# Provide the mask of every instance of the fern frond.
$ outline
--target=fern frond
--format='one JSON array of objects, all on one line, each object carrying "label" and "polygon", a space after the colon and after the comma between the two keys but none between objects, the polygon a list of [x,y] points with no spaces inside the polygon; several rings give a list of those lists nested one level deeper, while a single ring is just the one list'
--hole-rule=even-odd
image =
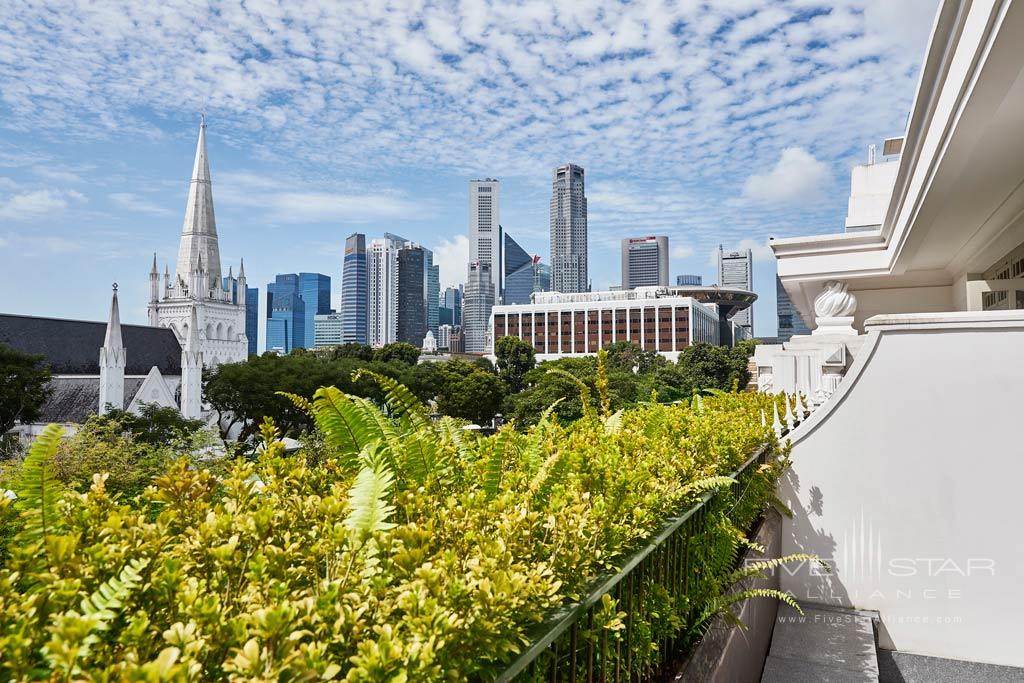
[{"label": "fern frond", "polygon": [[348,495],[349,513],[344,522],[345,526],[362,541],[377,531],[393,528],[395,525],[387,520],[395,511],[394,506],[389,503],[391,490],[395,480],[389,468],[381,461],[374,448],[370,447],[362,452],[360,456],[364,463],[350,489]]},{"label": "fern frond", "polygon": [[698,636],[705,630],[704,626],[709,623],[712,618],[719,614],[725,616],[728,612],[745,630],[746,626],[729,610],[732,605],[754,598],[765,598],[776,599],[792,607],[803,615],[801,608],[791,594],[773,588],[752,588],[731,593],[714,598],[700,611],[688,630],[691,636]]},{"label": "fern frond", "polygon": [[102,584],[88,597],[83,599],[80,606],[82,614],[93,619],[95,630],[105,630],[123,607],[128,598],[143,582],[141,573],[149,564],[149,558],[132,560],[124,566],[119,574],[112,577]]},{"label": "fern frond", "polygon": [[605,432],[610,435],[616,434],[621,430],[622,424],[623,411],[621,409],[604,418],[604,424]]},{"label": "fern frond", "polygon": [[611,414],[609,392],[609,385],[607,373],[607,350],[603,349],[599,349],[597,355],[597,361],[595,385],[597,389],[601,407],[602,416],[607,420]]},{"label": "fern frond", "polygon": [[578,387],[580,392],[581,404],[584,417],[594,417],[594,410],[590,403],[590,387],[578,377],[560,368],[547,369],[547,374],[560,376],[572,382]]},{"label": "fern frond", "polygon": [[488,500],[492,499],[498,494],[503,474],[510,456],[514,454],[518,448],[518,435],[512,428],[506,428],[499,431],[490,442],[491,451],[486,463],[482,487]]},{"label": "fern frond", "polygon": [[30,542],[39,540],[52,533],[57,525],[57,513],[56,508],[61,492],[61,487],[52,472],[52,461],[57,452],[65,430],[61,425],[50,424],[34,440],[22,464],[18,479],[14,487],[17,496],[15,507],[21,514],[25,522],[17,538]]},{"label": "fern frond", "polygon": [[474,452],[467,439],[466,434],[457,420],[448,416],[442,416],[437,424],[439,439],[442,445],[450,444],[454,449],[460,460],[465,461],[472,459]]},{"label": "fern frond", "polygon": [[742,567],[738,569],[728,576],[725,580],[726,585],[732,585],[739,581],[752,576],[763,576],[764,572],[773,570],[785,564],[792,562],[814,562],[818,561],[818,557],[814,555],[802,553],[797,553],[782,557],[748,562]]},{"label": "fern frond", "polygon": [[697,494],[701,494],[738,483],[734,478],[726,476],[711,476],[690,483],[682,487],[681,491],[684,495]]},{"label": "fern frond", "polygon": [[407,419],[414,428],[432,428],[433,424],[425,407],[405,385],[390,377],[362,368],[353,373],[353,378],[357,380],[368,377],[376,382],[384,392],[386,404],[394,417],[401,419]]},{"label": "fern frond", "polygon": [[529,431],[527,443],[524,452],[524,460],[529,466],[531,471],[537,471],[543,463],[541,459],[545,432],[550,422],[550,416],[558,405],[565,400],[564,397],[558,399],[545,409],[536,425]]},{"label": "fern frond", "polygon": [[535,504],[546,505],[555,486],[561,483],[565,480],[568,468],[568,458],[562,453],[556,452],[549,457],[531,483],[531,489],[535,492],[533,497]]},{"label": "fern frond", "polygon": [[368,444],[381,438],[380,428],[370,417],[362,406],[357,406],[353,398],[334,387],[322,387],[315,392],[311,406],[315,423],[322,434],[326,443],[337,452],[348,459],[350,465],[354,465],[356,455]]},{"label": "fern frond", "polygon": [[311,417],[314,417],[313,407],[310,401],[299,395],[288,392],[279,391],[275,394],[284,397],[291,401],[295,406],[298,409]]}]

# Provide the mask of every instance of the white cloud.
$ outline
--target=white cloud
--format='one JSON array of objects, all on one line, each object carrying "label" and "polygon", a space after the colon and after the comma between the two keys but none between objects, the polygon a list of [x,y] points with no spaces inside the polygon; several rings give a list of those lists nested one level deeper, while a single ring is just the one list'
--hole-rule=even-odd
[{"label": "white cloud", "polygon": [[670,254],[672,258],[681,259],[685,259],[693,256],[694,250],[692,246],[683,244],[674,244],[671,248],[671,252]]},{"label": "white cloud", "polygon": [[751,201],[772,204],[804,204],[821,198],[824,187],[832,178],[828,166],[800,147],[788,147],[783,150],[779,159],[773,168],[766,174],[755,174],[748,177],[743,186],[743,197]]},{"label": "white cloud", "polygon": [[170,213],[169,209],[159,205],[136,194],[124,192],[122,193],[111,193],[109,196],[113,203],[118,207],[129,211],[159,215],[165,215]]},{"label": "white cloud", "polygon": [[439,273],[440,285],[442,289],[449,286],[455,286],[466,281],[469,252],[469,241],[466,235],[459,234],[450,240],[446,239],[436,246],[431,248],[434,255],[434,264],[439,266]]},{"label": "white cloud", "polygon": [[35,190],[14,195],[0,200],[0,218],[12,220],[28,220],[36,218],[49,216],[62,212],[68,205],[68,200],[85,201],[85,196],[75,191]]}]

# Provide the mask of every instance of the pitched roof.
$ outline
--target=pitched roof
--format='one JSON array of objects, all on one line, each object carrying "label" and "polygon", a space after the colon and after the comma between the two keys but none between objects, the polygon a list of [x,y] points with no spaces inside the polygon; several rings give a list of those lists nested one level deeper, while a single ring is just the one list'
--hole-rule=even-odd
[{"label": "pitched roof", "polygon": [[[43,355],[49,363],[51,372],[55,374],[80,375],[99,375],[99,350],[103,345],[107,326],[105,322],[83,321],[4,314],[0,314],[0,342],[22,352]],[[165,328],[131,325],[120,325],[127,360],[126,375],[146,375],[153,366],[157,366],[164,376],[181,376],[181,347],[173,331]]]},{"label": "pitched roof", "polygon": [[[41,409],[37,423],[83,423],[89,416],[98,412],[100,387],[99,376],[81,376],[79,377],[56,377],[47,386],[50,392]],[[131,377],[125,379],[125,406],[129,405],[144,382],[143,378]]]}]

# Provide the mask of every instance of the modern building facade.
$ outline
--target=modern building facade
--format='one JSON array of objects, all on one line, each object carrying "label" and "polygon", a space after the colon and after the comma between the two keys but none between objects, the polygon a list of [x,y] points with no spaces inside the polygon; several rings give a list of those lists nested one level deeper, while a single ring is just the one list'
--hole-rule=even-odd
[{"label": "modern building facade", "polygon": [[341,300],[341,311],[343,322],[343,343],[355,343],[366,344],[368,337],[368,269],[365,234],[355,233],[346,238],[343,266]]},{"label": "modern building facade", "polygon": [[[753,290],[752,259],[752,250],[725,251],[719,244],[717,264],[719,287],[749,290]],[[738,313],[733,322],[743,327],[753,336],[753,316],[752,307]]]},{"label": "modern building facade", "polygon": [[493,281],[489,264],[478,262],[470,262],[468,270],[468,277],[463,305],[463,332],[465,336],[465,352],[470,353],[483,353],[487,351],[491,313],[494,306],[494,288],[490,285]]},{"label": "modern building facade", "polygon": [[205,132],[207,127],[203,119],[200,128],[180,239],[176,270],[173,281],[166,263],[161,284],[155,254],[149,276],[150,292],[148,308],[148,325],[173,329],[180,343],[184,344],[189,336],[194,312],[200,328],[197,332],[198,350],[206,367],[215,367],[222,362],[240,362],[246,359],[249,347],[246,329],[245,303],[234,292],[245,291],[244,265],[240,265],[238,279],[232,278],[232,290],[226,289],[222,277]]},{"label": "modern building facade", "polygon": [[395,341],[405,342],[420,348],[427,330],[426,300],[424,292],[425,284],[426,255],[424,249],[411,243],[407,243],[397,252],[397,312]]},{"label": "modern building facade", "polygon": [[258,288],[254,288],[245,287],[245,325],[246,335],[248,342],[248,353],[250,356],[258,353],[258,335],[259,313],[259,292]]},{"label": "modern building facade", "polygon": [[330,304],[331,296],[331,278],[325,274],[304,272],[298,274],[298,292],[305,304],[305,312],[304,323],[305,327],[303,336],[305,348],[313,348],[315,336],[315,316],[328,314],[333,311]]},{"label": "modern building facade", "polygon": [[621,267],[622,289],[630,289],[649,286],[664,287],[669,286],[669,249],[667,236],[648,236],[639,238],[625,238],[621,240]]},{"label": "modern building facade", "polygon": [[439,265],[434,264],[432,251],[423,247],[425,262],[425,274],[424,291],[427,328],[436,336],[439,323],[439,306],[440,280]]},{"label": "modern building facade", "polygon": [[372,240],[368,252],[368,345],[378,348],[396,340],[397,336],[398,272],[398,252],[402,247],[406,240],[386,232],[384,238]]},{"label": "modern building facade", "polygon": [[686,274],[682,274],[676,276],[676,286],[702,286],[702,275]]},{"label": "modern building facade", "polygon": [[554,291],[565,293],[585,292],[589,290],[588,265],[587,201],[585,193],[584,169],[574,164],[566,164],[553,170],[552,191],[550,206],[550,239],[552,282],[551,286]]},{"label": "modern building facade", "polygon": [[314,315],[314,335],[313,348],[320,348],[338,346],[344,343],[344,314],[338,313],[328,313]]},{"label": "modern building facade", "polygon": [[644,349],[657,352],[674,361],[681,350],[695,342],[718,344],[720,340],[720,318],[717,308],[669,288],[641,288],[639,289],[571,294],[552,292],[536,294],[530,305],[495,306],[493,318],[493,340],[508,336],[517,337],[533,345],[539,360],[549,360],[569,356],[590,355],[615,342],[632,341]]},{"label": "modern building facade", "polygon": [[461,286],[459,287],[448,287],[439,295],[439,324],[447,324],[453,326],[461,326],[462,322],[462,306],[463,290]]},{"label": "modern building facade", "polygon": [[780,279],[776,276],[776,292],[778,327],[777,336],[778,343],[788,342],[794,335],[809,335],[810,331],[799,311],[793,305]]},{"label": "modern building facade", "polygon": [[278,274],[273,283],[268,283],[267,288],[266,350],[281,354],[288,354],[295,348],[306,348],[306,304],[300,293],[299,274]]},{"label": "modern building facade", "polygon": [[550,269],[540,261],[540,256],[530,256],[507,232],[504,236],[505,245],[504,250],[505,268],[503,296],[501,303],[508,304],[523,304],[530,303],[533,292],[546,291],[550,290]]},{"label": "modern building facade", "polygon": [[490,275],[494,301],[500,300],[503,284],[503,231],[500,220],[500,181],[488,178],[483,180],[473,180],[469,182],[469,263],[477,262],[486,265]]},{"label": "modern building facade", "polygon": [[437,344],[438,350],[448,350],[449,348],[452,330],[454,329],[452,325],[448,324],[441,324],[439,327],[439,333],[437,337]]}]

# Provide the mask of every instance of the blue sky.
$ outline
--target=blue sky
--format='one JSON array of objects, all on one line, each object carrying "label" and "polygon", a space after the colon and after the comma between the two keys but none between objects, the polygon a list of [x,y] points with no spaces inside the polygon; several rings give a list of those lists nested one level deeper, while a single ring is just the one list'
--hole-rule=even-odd
[{"label": "blue sky", "polygon": [[711,2],[388,2],[207,4],[166,0],[156,3],[30,3],[17,0],[0,5],[0,284],[5,312],[92,319],[105,317],[111,282],[118,281],[124,321],[144,323],[151,255],[173,268],[200,112],[205,110],[223,269],[245,257],[248,282],[262,288],[278,272],[315,271],[331,275],[338,302],[343,238],[352,232],[401,234],[436,250],[445,284],[464,279],[468,179],[494,176],[502,180],[502,222],[527,250],[548,258],[548,207],[551,169],[567,160],[585,166],[589,206],[590,270],[595,289],[618,283],[621,237],[668,234],[672,274],[697,273],[714,282],[713,250],[721,243],[755,250],[755,334],[775,334],[774,265],[766,238],[842,231],[852,165],[865,158],[867,145],[903,131],[937,0],[851,0],[826,4],[810,0],[715,0]]}]

